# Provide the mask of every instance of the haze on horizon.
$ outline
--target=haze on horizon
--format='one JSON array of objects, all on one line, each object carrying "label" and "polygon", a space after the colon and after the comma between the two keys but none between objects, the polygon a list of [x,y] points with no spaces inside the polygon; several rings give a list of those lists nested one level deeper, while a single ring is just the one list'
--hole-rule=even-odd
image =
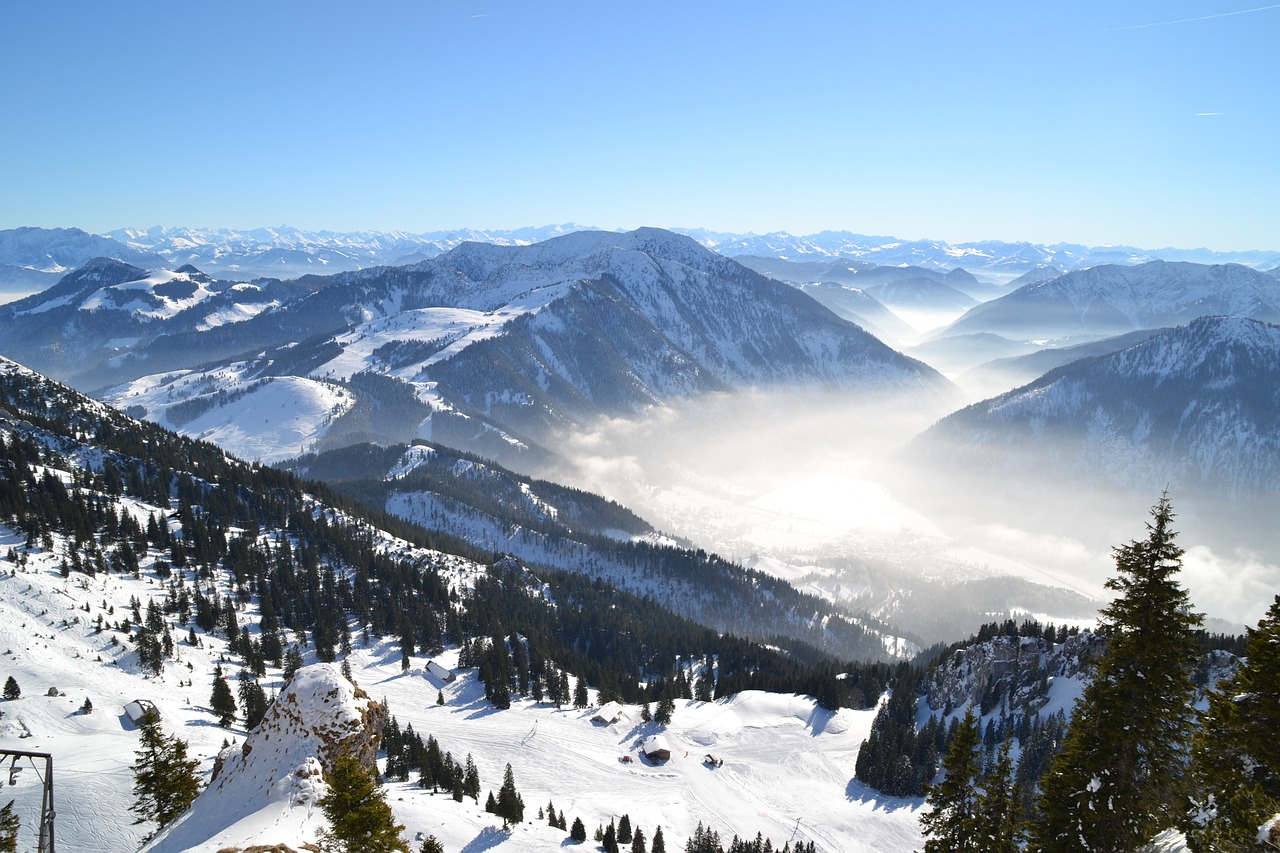
[{"label": "haze on horizon", "polygon": [[1269,107],[1280,66],[1271,38],[1280,22],[1280,7],[1214,0],[1037,6],[1007,2],[913,6],[814,2],[784,9],[770,4],[652,4],[628,7],[571,2],[547,8],[501,0],[394,1],[369,12],[338,4],[25,4],[5,10],[11,44],[0,58],[9,131],[0,140],[6,187],[0,226],[80,227],[94,232],[149,225],[255,227],[285,223],[305,229],[429,231],[463,227],[507,229],[560,221],[623,229],[643,225],[804,234],[828,229],[960,242],[989,239],[1236,250],[1273,248],[1280,218],[1280,169],[1273,151],[1280,119]]}]

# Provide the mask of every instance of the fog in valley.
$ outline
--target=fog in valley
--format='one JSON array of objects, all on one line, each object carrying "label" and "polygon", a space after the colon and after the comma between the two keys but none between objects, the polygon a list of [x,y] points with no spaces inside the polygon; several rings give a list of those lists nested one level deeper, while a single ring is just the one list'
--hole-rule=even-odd
[{"label": "fog in valley", "polygon": [[[602,421],[565,437],[559,453],[571,467],[549,475],[627,504],[662,530],[762,571],[786,578],[800,588],[849,603],[918,636],[925,643],[952,639],[1011,612],[1057,622],[1089,623],[1107,594],[1103,584],[1113,571],[1112,547],[1145,535],[1145,524],[1166,483],[1156,483],[1124,493],[1069,485],[1067,477],[981,485],[967,477],[911,462],[907,443],[951,409],[943,404],[926,411],[915,401],[875,400],[816,391],[758,392],[720,395],[652,411],[642,418]],[[1259,619],[1280,579],[1275,552],[1222,546],[1222,531],[1208,531],[1197,512],[1183,512],[1181,496],[1171,490],[1181,545],[1187,549],[1182,576],[1198,609],[1229,624],[1210,622],[1210,629],[1237,631]]]}]

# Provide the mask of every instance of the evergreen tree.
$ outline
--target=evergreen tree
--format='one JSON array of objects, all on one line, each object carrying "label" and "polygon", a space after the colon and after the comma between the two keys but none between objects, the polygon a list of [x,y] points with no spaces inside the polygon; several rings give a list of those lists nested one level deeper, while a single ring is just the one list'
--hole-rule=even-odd
[{"label": "evergreen tree", "polygon": [[427,835],[424,839],[419,849],[418,853],[445,853],[443,845],[434,835]]},{"label": "evergreen tree", "polygon": [[1195,808],[1186,831],[1189,846],[1196,851],[1256,850],[1259,827],[1280,810],[1280,667],[1280,595],[1277,596],[1256,629],[1248,631],[1244,659],[1232,676],[1219,684],[1217,691],[1209,695],[1209,705],[1193,745],[1193,777],[1196,785]]},{"label": "evergreen tree", "polygon": [[647,849],[645,841],[645,837],[643,831],[637,827],[634,831],[631,843],[631,853],[647,853]]},{"label": "evergreen tree", "polygon": [[471,754],[469,752],[466,759],[465,769],[463,776],[462,788],[465,795],[470,797],[478,803],[478,799],[481,786],[481,782],[476,765]]},{"label": "evergreen tree", "polygon": [[10,800],[8,804],[0,809],[0,853],[17,853],[17,841],[20,824],[19,818],[13,809],[14,801]]},{"label": "evergreen tree", "polygon": [[1188,595],[1175,579],[1183,552],[1174,542],[1173,512],[1166,496],[1153,509],[1147,537],[1114,550],[1117,575],[1106,584],[1120,595],[1101,612],[1100,626],[1109,639],[1094,675],[1075,707],[1066,740],[1041,783],[1040,816],[1033,826],[1034,846],[1045,851],[1132,851],[1150,840],[1159,830],[1179,824],[1186,803],[1182,787],[1189,739],[1193,731],[1193,667],[1199,652],[1195,632],[1203,617],[1192,612]]},{"label": "evergreen tree", "polygon": [[960,723],[943,760],[944,778],[937,786],[930,786],[927,798],[932,810],[921,815],[920,821],[926,840],[923,853],[976,853],[981,850],[982,798],[977,786],[982,760],[978,720],[970,707]]},{"label": "evergreen tree", "polygon": [[304,659],[297,645],[291,645],[285,655],[282,675],[283,681],[287,684],[292,677],[294,673],[304,665]]},{"label": "evergreen tree", "polygon": [[576,709],[581,709],[587,707],[588,703],[588,693],[585,678],[580,676],[576,678],[576,682],[573,693],[573,704]]},{"label": "evergreen tree", "polygon": [[1014,762],[1012,756],[1012,735],[1008,734],[998,749],[993,764],[984,778],[980,818],[980,837],[984,853],[1018,853],[1022,848],[1023,836],[1020,801],[1021,797],[1016,783]]},{"label": "evergreen tree", "polygon": [[719,833],[706,827],[699,822],[692,837],[687,840],[685,847],[685,853],[723,853]]},{"label": "evergreen tree", "polygon": [[669,695],[663,695],[658,701],[653,716],[653,721],[660,726],[666,726],[670,724],[674,711],[674,702]]},{"label": "evergreen tree", "polygon": [[506,766],[503,783],[498,793],[496,814],[504,820],[504,829],[509,824],[517,824],[523,822],[524,803],[516,789],[511,765],[509,762]]},{"label": "evergreen tree", "polygon": [[611,822],[604,830],[601,841],[601,845],[605,853],[619,853],[618,841],[617,840],[615,823]]},{"label": "evergreen tree", "polygon": [[585,827],[580,818],[575,816],[570,832],[570,839],[575,842],[582,843],[586,841],[586,832]]},{"label": "evergreen tree", "polygon": [[15,678],[11,675],[6,680],[3,689],[3,697],[7,700],[18,700],[21,696],[21,690]]},{"label": "evergreen tree", "polygon": [[617,840],[619,844],[626,844],[632,842],[632,825],[628,814],[624,814],[618,819],[617,834]]},{"label": "evergreen tree", "polygon": [[326,852],[343,853],[408,853],[408,846],[399,838],[404,827],[396,824],[390,807],[373,774],[365,769],[357,757],[347,752],[335,757],[326,776],[329,792],[317,802],[329,822],[329,829],[320,833],[321,846]]},{"label": "evergreen tree", "polygon": [[665,843],[662,831],[661,826],[655,828],[654,836],[651,847],[650,853],[666,853],[665,848]]},{"label": "evergreen tree", "polygon": [[244,713],[246,729],[253,729],[261,722],[267,710],[269,703],[265,692],[257,680],[251,677],[246,671],[242,670],[239,675],[239,687],[240,705]]},{"label": "evergreen tree", "polygon": [[163,732],[158,717],[149,712],[142,722],[139,743],[133,768],[135,801],[129,809],[137,815],[136,824],[153,820],[161,829],[188,808],[199,792],[198,760],[187,757],[188,743]]},{"label": "evergreen tree", "polygon": [[234,697],[220,666],[215,669],[212,693],[210,701],[212,711],[217,718],[219,726],[228,727],[233,723],[236,717],[237,709]]}]

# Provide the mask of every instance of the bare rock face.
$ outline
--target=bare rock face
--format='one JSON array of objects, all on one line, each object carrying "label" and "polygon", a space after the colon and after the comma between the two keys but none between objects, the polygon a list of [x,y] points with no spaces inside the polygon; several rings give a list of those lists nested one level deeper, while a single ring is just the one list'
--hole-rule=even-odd
[{"label": "bare rock face", "polygon": [[1022,637],[1000,636],[955,651],[934,669],[926,684],[928,702],[931,709],[940,710],[968,703],[986,713],[999,707],[1005,707],[1012,711],[1034,713],[1047,703],[1049,680],[1056,677],[1078,677],[1090,673],[1095,659],[1102,649],[1103,639],[1088,632],[1067,637],[1063,643],[1050,644],[1040,637]]}]

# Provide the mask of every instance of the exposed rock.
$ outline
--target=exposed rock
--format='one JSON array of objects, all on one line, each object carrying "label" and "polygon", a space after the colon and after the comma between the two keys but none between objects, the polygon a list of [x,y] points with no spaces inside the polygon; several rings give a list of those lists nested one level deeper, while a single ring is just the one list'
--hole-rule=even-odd
[{"label": "exposed rock", "polygon": [[927,700],[931,709],[940,710],[969,703],[987,713],[998,707],[1025,713],[1035,713],[1047,702],[1049,680],[1053,677],[1077,677],[1090,671],[1105,642],[1102,638],[1087,631],[1066,638],[1064,642],[1050,645],[1042,637],[1021,637],[999,636],[955,651],[934,669],[926,682]]}]

